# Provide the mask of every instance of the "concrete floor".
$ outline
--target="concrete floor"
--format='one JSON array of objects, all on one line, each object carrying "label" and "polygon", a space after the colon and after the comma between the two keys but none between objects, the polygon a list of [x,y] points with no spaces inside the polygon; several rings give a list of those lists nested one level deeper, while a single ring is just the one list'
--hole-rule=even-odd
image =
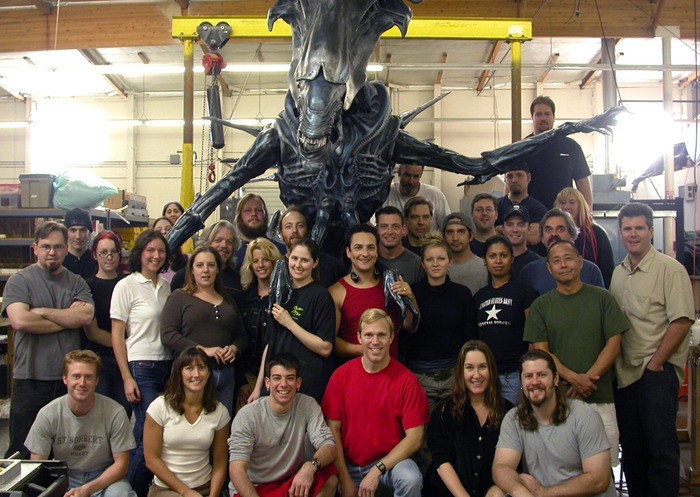
[{"label": "concrete floor", "polygon": [[[680,442],[681,454],[681,473],[680,477],[681,487],[681,495],[700,496],[700,486],[694,486],[688,485],[684,478],[684,469],[688,466],[691,459],[690,446],[690,442]],[[9,424],[7,419],[0,419],[0,456],[4,454],[9,444]],[[678,424],[681,428],[685,426],[686,412],[686,406],[682,402],[679,411],[679,420]],[[620,481],[619,467],[614,469],[615,478],[616,484]],[[623,491],[620,496],[628,495]]]}]

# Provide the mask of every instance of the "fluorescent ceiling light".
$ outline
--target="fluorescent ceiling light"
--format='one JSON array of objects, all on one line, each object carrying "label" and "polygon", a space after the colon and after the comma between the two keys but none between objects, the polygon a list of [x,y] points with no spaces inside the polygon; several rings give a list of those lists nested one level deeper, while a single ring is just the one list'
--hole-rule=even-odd
[{"label": "fluorescent ceiling light", "polygon": [[146,120],[145,125],[149,127],[180,127],[184,126],[184,120]]},{"label": "fluorescent ceiling light", "polygon": [[0,122],[0,128],[4,129],[21,128],[25,128],[29,127],[29,122]]}]

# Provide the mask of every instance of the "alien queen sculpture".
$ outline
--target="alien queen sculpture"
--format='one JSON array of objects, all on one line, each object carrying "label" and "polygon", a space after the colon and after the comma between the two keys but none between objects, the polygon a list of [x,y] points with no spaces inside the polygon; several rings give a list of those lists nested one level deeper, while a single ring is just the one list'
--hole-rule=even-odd
[{"label": "alien queen sculpture", "polygon": [[[366,65],[382,34],[396,25],[405,37],[413,11],[401,0],[278,0],[268,12],[268,29],[280,18],[292,27],[293,55],[289,73],[289,88],[283,109],[273,125],[259,128],[236,126],[227,121],[211,118],[214,122],[247,131],[256,137],[252,146],[223,178],[203,195],[198,196],[169,233],[169,244],[175,249],[203,227],[205,219],[236,190],[271,167],[278,167],[274,179],[279,183],[280,197],[286,206],[295,205],[301,209],[312,228],[311,237],[330,254],[341,251],[344,232],[354,224],[367,222],[388,196],[395,163],[414,165],[429,165],[444,170],[474,177],[468,183],[481,183],[512,168],[529,153],[555,139],[578,132],[608,133],[620,108],[614,108],[589,120],[565,124],[555,129],[471,158],[414,137],[403,129],[419,113],[440,99],[443,95],[412,111],[396,116],[391,113],[389,90],[382,82],[366,80]],[[408,0],[417,4],[423,0]]]}]

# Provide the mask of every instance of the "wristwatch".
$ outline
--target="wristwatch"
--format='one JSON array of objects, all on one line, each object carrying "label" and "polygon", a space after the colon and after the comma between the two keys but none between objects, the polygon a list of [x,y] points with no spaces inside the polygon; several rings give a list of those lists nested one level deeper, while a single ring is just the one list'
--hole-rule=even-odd
[{"label": "wristwatch", "polygon": [[319,471],[323,468],[322,467],[321,463],[318,459],[314,458],[310,461],[315,468],[317,473]]},{"label": "wristwatch", "polygon": [[387,471],[387,469],[385,465],[382,461],[378,461],[375,465],[376,468],[380,471],[382,475],[385,475]]}]

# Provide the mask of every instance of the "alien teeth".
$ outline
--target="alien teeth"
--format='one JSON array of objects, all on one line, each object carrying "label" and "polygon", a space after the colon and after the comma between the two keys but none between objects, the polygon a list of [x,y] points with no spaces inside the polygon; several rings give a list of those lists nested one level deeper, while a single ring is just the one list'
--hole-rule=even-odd
[{"label": "alien teeth", "polygon": [[328,137],[325,136],[320,138],[310,138],[302,134],[299,137],[300,141],[305,147],[309,147],[318,148],[325,146],[328,141]]}]

